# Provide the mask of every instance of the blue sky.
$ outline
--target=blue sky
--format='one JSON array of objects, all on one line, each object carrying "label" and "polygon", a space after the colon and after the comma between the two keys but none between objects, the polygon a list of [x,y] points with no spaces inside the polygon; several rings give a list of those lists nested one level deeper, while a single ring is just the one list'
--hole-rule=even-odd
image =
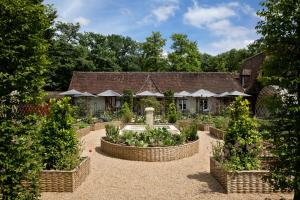
[{"label": "blue sky", "polygon": [[182,33],[187,34],[190,39],[197,42],[200,52],[205,52],[214,55],[235,48],[239,49],[244,47],[259,37],[256,33],[255,29],[256,23],[260,20],[255,11],[260,8],[259,0],[246,0],[242,1],[228,0],[128,0],[45,0],[44,3],[54,5],[58,12],[58,20],[68,22],[79,22],[81,25],[81,31],[90,31],[105,34],[120,34],[125,36],[129,36],[136,40],[141,42],[154,31],[158,31],[168,40],[165,52],[170,51],[171,42],[169,38],[173,33]]}]

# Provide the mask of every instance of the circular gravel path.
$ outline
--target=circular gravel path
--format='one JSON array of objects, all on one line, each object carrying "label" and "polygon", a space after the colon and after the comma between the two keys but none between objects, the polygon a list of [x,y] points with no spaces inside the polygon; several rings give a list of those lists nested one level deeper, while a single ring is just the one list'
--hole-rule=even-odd
[{"label": "circular gravel path", "polygon": [[231,200],[238,199],[246,200],[251,199],[255,200],[262,199],[282,199],[280,198],[292,199],[292,195],[277,193],[272,195],[266,194],[225,194],[222,188],[213,177],[209,174],[209,157],[211,154],[211,146],[216,140],[208,135],[208,132],[199,132],[200,142],[199,149],[199,153],[191,157],[175,161],[165,162],[152,162],[130,161],[114,158],[104,155],[100,151],[100,137],[105,136],[105,131],[104,130],[92,131],[82,139],[83,151],[83,155],[87,155],[91,157],[91,172],[83,184],[73,193],[42,193],[42,200],[132,200],[139,200],[143,199],[156,200],[190,200],[201,199],[205,200],[210,199],[216,200],[221,199]]}]

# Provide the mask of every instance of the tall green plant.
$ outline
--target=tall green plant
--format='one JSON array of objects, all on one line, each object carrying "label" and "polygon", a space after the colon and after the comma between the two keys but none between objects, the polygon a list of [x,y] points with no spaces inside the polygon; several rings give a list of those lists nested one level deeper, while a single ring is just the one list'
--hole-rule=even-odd
[{"label": "tall green plant", "polygon": [[122,106],[121,110],[121,114],[122,120],[124,123],[127,123],[131,121],[133,116],[133,114],[131,110],[129,108],[128,104],[125,102]]},{"label": "tall green plant", "polygon": [[155,113],[160,113],[161,104],[160,103],[155,97],[145,97],[143,98],[142,98],[140,102],[141,106],[143,109],[147,107],[153,107],[155,109]]},{"label": "tall green plant", "polygon": [[124,104],[126,102],[128,105],[131,111],[133,110],[133,91],[129,89],[127,89],[123,91],[123,97],[122,95],[123,101]]},{"label": "tall green plant", "polygon": [[165,112],[168,113],[168,109],[170,104],[173,103],[174,103],[174,92],[171,90],[169,89],[164,92],[165,102]]},{"label": "tall green plant", "polygon": [[50,27],[55,17],[55,12],[42,4],[42,1],[20,0],[1,0],[0,3],[0,91],[0,198],[7,200],[10,199],[38,199],[39,194],[38,185],[39,173],[41,169],[40,149],[41,147],[38,141],[39,121],[35,118],[21,115],[22,111],[18,109],[22,103],[36,103],[42,101],[42,96],[44,83],[44,74],[48,63],[47,52],[51,35]]},{"label": "tall green plant", "polygon": [[168,118],[168,122],[171,123],[175,123],[177,120],[177,114],[176,107],[175,103],[171,103],[169,106],[168,111],[168,115],[167,113]]},{"label": "tall green plant", "polygon": [[73,109],[69,102],[70,102],[70,98],[66,97],[61,100],[50,99],[50,103],[51,105],[49,114],[46,118],[43,123],[42,131],[42,139],[41,144],[45,147],[45,151],[43,153],[44,161],[46,169],[50,169],[69,170],[74,168],[78,165],[79,161],[79,145],[76,133],[73,127],[73,119],[72,115],[73,113]]},{"label": "tall green plant", "polygon": [[249,106],[248,108],[249,102],[241,97],[237,97],[233,103],[229,108],[229,125],[225,137],[224,151],[225,159],[225,163],[230,169],[239,170],[249,170],[258,169],[260,166],[258,155],[260,151],[260,143],[261,138],[259,132],[257,131],[257,127],[255,119],[250,117]]}]

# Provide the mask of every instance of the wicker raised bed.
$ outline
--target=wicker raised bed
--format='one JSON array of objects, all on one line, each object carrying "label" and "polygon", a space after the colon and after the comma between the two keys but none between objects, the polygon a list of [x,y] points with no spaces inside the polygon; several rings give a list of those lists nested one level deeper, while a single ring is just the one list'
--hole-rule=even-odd
[{"label": "wicker raised bed", "polygon": [[79,139],[83,137],[88,134],[91,130],[91,126],[87,126],[87,127],[80,129],[79,129],[76,131],[77,135],[77,136]]},{"label": "wicker raised bed", "polygon": [[210,172],[214,178],[218,181],[225,190],[226,193],[268,193],[277,192],[279,191],[275,191],[271,185],[262,180],[262,177],[266,175],[269,172],[266,170],[261,170],[239,171],[235,171],[237,172],[229,171],[225,170],[215,159],[211,157],[210,160]]},{"label": "wicker raised bed", "polygon": [[215,128],[216,127],[209,127],[209,129],[210,135],[211,135],[216,138],[222,140],[224,140],[225,134],[225,132],[223,130]]},{"label": "wicker raised bed", "polygon": [[79,165],[75,169],[70,171],[54,170],[43,170],[41,174],[40,181],[40,188],[42,192],[73,192],[76,188],[80,186],[90,172],[90,159],[89,157],[85,157]]},{"label": "wicker raised bed", "polygon": [[101,151],[113,157],[129,160],[142,161],[154,162],[158,162],[176,160],[191,156],[199,152],[199,139],[195,141],[181,145],[164,147],[138,147],[128,146],[117,144],[111,143],[105,140],[104,136],[101,140]]}]

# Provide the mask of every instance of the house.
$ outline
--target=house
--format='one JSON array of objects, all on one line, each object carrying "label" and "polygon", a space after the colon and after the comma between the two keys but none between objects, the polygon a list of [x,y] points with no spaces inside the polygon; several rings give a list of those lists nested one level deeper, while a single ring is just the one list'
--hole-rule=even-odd
[{"label": "house", "polygon": [[140,100],[148,96],[153,96],[164,106],[164,97],[163,93],[167,90],[171,90],[175,92],[175,99],[178,110],[184,112],[193,113],[208,112],[215,113],[220,111],[224,106],[232,101],[233,97],[229,94],[234,91],[239,92],[244,92],[244,90],[239,82],[235,78],[233,74],[221,72],[74,72],[69,86],[69,90],[74,89],[81,92],[88,92],[95,95],[99,95],[96,97],[86,97],[90,111],[94,114],[105,110],[116,111],[122,106],[122,94],[125,89],[129,89],[133,91],[134,95],[134,111],[138,113],[143,112],[139,104]]},{"label": "house", "polygon": [[255,55],[244,60],[241,66],[240,75],[240,83],[243,88],[247,94],[251,95],[250,99],[251,105],[250,105],[253,112],[255,113],[257,98],[259,94],[263,87],[259,81],[258,80],[259,77],[261,73],[261,67],[264,61],[266,56],[265,53],[260,53],[256,55]]}]

